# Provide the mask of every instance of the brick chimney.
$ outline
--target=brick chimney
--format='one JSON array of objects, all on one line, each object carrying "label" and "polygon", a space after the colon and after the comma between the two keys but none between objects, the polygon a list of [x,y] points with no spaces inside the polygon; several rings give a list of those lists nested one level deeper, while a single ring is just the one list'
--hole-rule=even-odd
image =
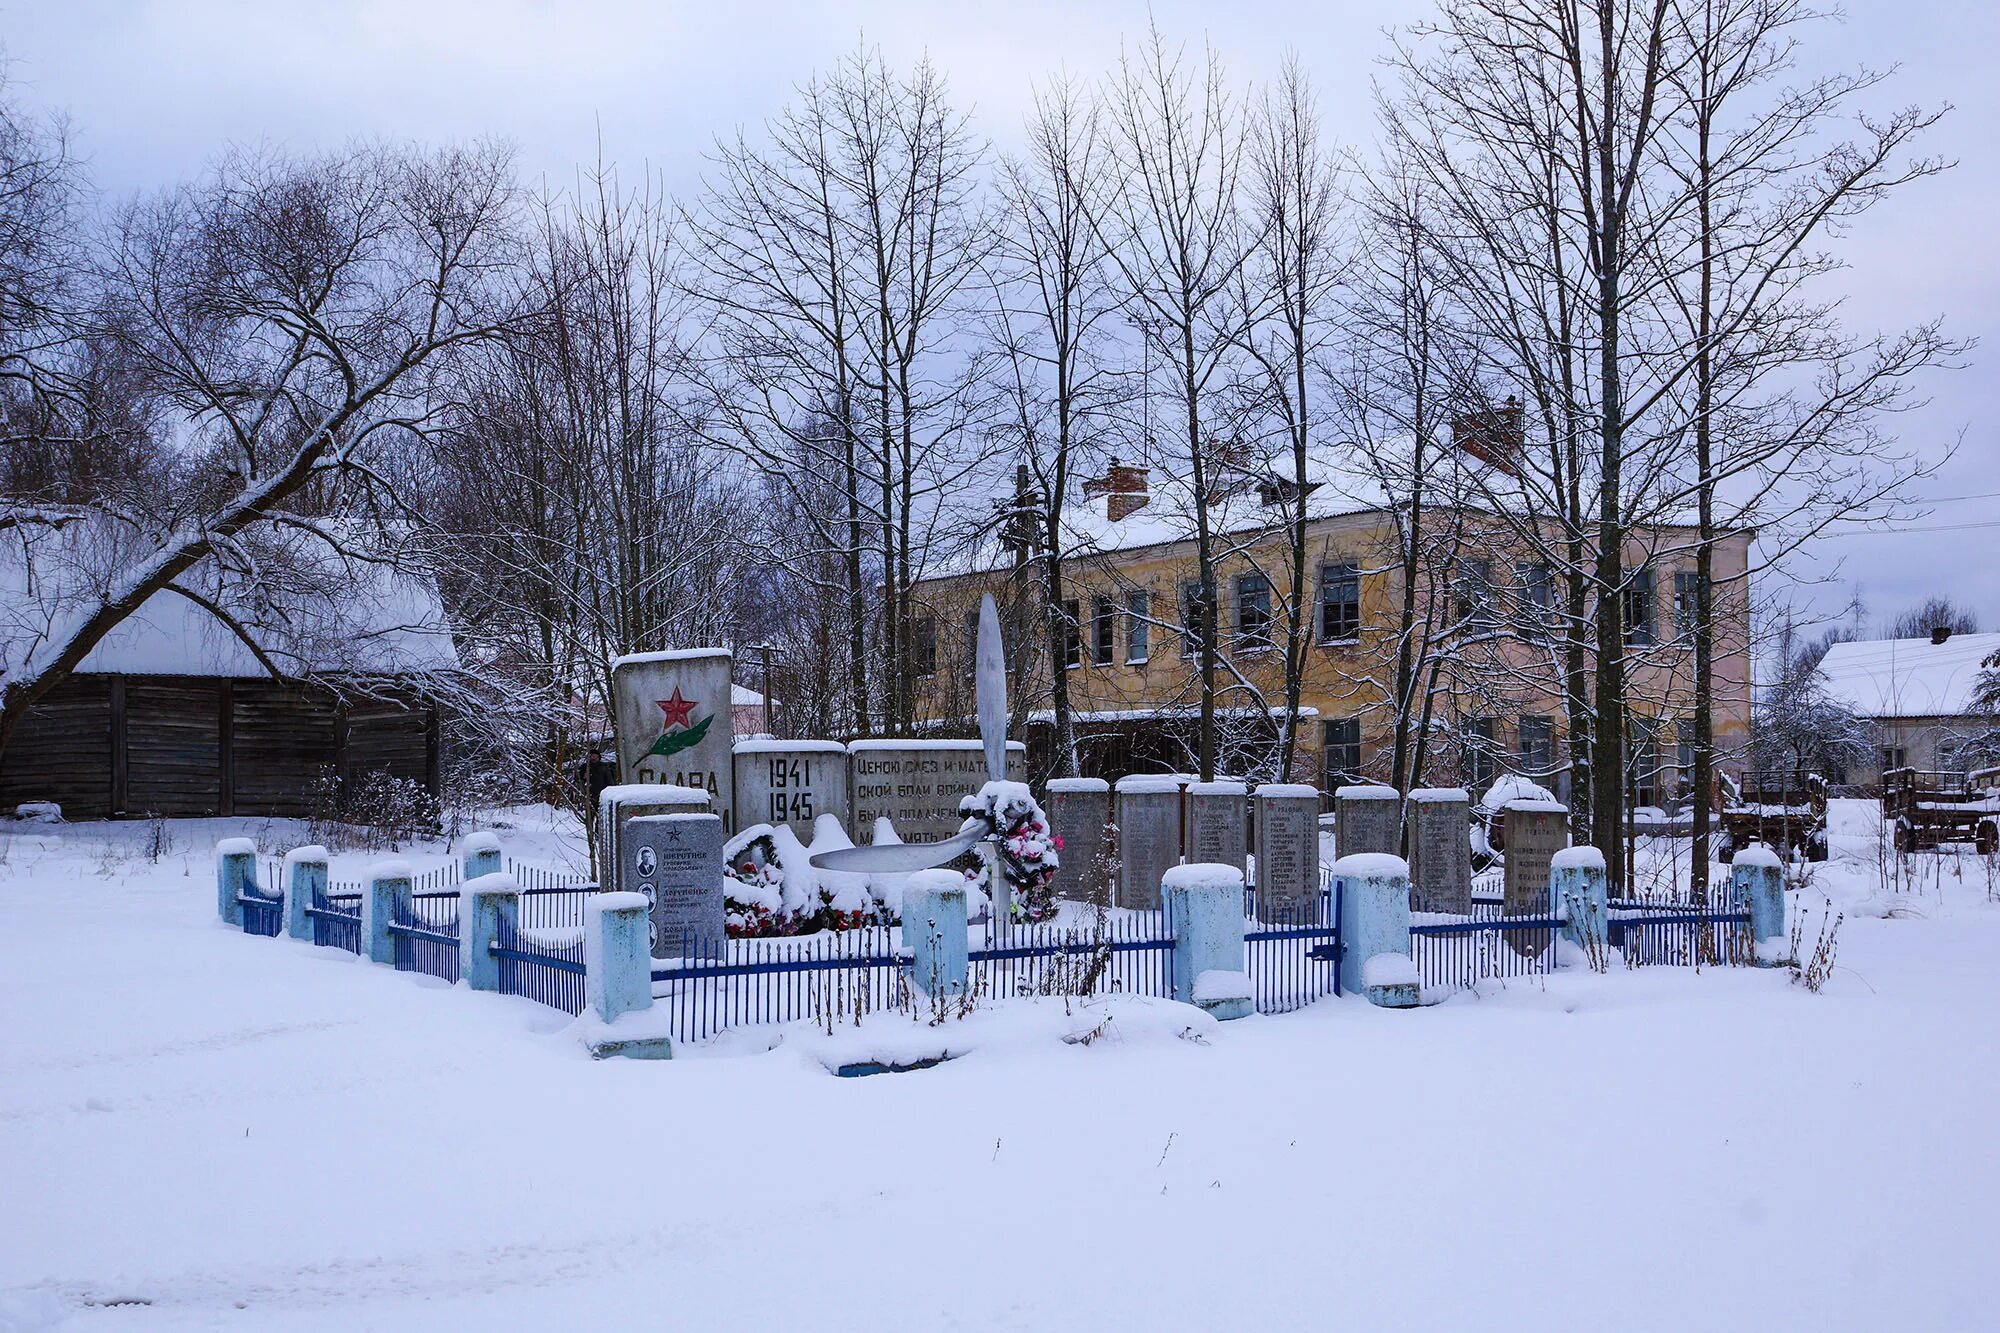
[{"label": "brick chimney", "polygon": [[1454,445],[1466,453],[1511,475],[1515,473],[1525,440],[1523,409],[1517,397],[1510,395],[1501,407],[1475,410],[1455,417],[1452,421]]},{"label": "brick chimney", "polygon": [[1122,464],[1118,458],[1113,457],[1103,477],[1088,479],[1082,484],[1085,497],[1107,496],[1107,518],[1115,523],[1144,507],[1149,499],[1148,468]]}]

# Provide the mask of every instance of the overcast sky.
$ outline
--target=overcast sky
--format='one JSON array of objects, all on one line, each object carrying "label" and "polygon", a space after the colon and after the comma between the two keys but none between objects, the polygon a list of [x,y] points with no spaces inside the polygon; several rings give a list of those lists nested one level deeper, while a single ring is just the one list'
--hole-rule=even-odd
[{"label": "overcast sky", "polygon": [[[1015,139],[1032,81],[1060,69],[1095,75],[1115,62],[1121,37],[1143,30],[1148,8],[1137,2],[996,3],[594,4],[318,0],[314,3],[0,2],[0,34],[18,87],[32,104],[68,109],[99,188],[113,195],[160,186],[197,171],[224,142],[266,139],[304,147],[361,135],[439,141],[498,134],[517,144],[525,170],[560,187],[599,152],[623,167],[653,166],[678,190],[694,184],[712,138],[774,111],[798,82],[864,37],[901,65],[928,51],[985,133],[1005,148]],[[1959,166],[1871,213],[1842,246],[1852,262],[1845,315],[1854,327],[1893,328],[1943,314],[1952,333],[1982,340],[1967,369],[1930,381],[1930,405],[1893,423],[1908,445],[1934,455],[1958,442],[1959,454],[1922,488],[1932,512],[1903,531],[1819,542],[1790,566],[1800,578],[1831,581],[1809,598],[1830,614],[1858,588],[1878,620],[1935,591],[1974,605],[1985,627],[2000,630],[2000,389],[1991,370],[2000,354],[1999,101],[1993,64],[2000,44],[2000,6],[1989,0],[1854,0],[1844,23],[1819,27],[1802,61],[1810,68],[1896,63],[1902,68],[1882,102],[1949,102],[1956,108],[1929,143]],[[1426,5],[1372,0],[1233,1],[1228,4],[1155,3],[1152,10],[1170,34],[1215,42],[1234,74],[1248,81],[1271,72],[1289,47],[1315,74],[1331,129],[1346,142],[1366,145],[1384,29],[1423,16]]]}]

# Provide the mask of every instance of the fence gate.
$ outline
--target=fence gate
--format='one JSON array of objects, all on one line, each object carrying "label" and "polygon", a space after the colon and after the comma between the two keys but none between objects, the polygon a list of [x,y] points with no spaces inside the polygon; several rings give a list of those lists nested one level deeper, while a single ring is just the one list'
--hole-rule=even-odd
[{"label": "fence gate", "polygon": [[1260,906],[1255,888],[1245,888],[1245,955],[1258,1013],[1288,1013],[1328,994],[1340,996],[1340,903],[1338,883],[1323,877],[1328,885],[1313,896],[1295,901],[1276,901]]}]

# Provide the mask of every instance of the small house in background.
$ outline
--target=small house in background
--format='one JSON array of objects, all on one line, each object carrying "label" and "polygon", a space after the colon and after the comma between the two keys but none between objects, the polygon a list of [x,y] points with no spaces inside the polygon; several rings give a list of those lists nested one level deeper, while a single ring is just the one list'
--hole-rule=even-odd
[{"label": "small house in background", "polygon": [[1900,768],[1960,774],[1990,764],[2000,722],[1975,707],[1974,700],[1984,662],[2000,650],[2000,633],[1955,634],[1941,629],[1927,638],[1852,641],[1832,645],[1818,667],[1828,696],[1871,724],[1875,734],[1875,760],[1870,766],[1828,776],[1837,783],[1871,788],[1879,785],[1883,771]]},{"label": "small house in background", "polygon": [[[740,684],[731,684],[731,706],[733,735],[738,738],[756,736],[767,732],[765,713],[765,696],[760,692]],[[774,725],[781,707],[774,699],[772,706],[772,720]]]},{"label": "small house in background", "polygon": [[[460,666],[435,585],[374,562],[340,561],[337,596],[316,595],[280,613],[268,588],[253,597],[199,566],[183,579],[202,578],[201,592],[240,625],[255,624],[265,664],[238,633],[195,600],[170,591],[156,594],[116,628],[28,713],[0,757],[0,810],[28,801],[56,801],[67,818],[230,815],[303,816],[312,813],[329,769],[349,784],[379,773],[420,783],[435,797],[440,789],[439,718],[425,681]],[[0,628],[17,642],[28,631],[39,571],[24,570],[18,550],[0,558],[0,584],[12,602]]]}]

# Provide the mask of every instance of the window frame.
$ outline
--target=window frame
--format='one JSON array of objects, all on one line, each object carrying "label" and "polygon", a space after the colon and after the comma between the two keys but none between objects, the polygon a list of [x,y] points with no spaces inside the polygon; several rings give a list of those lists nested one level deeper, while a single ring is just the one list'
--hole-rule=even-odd
[{"label": "window frame", "polygon": [[[1362,613],[1359,565],[1348,560],[1321,563],[1316,636],[1316,642],[1323,646],[1358,642],[1362,628]],[[1336,606],[1344,607],[1346,614],[1341,621],[1350,628],[1344,633],[1331,633],[1328,627],[1330,614]],[[1336,603],[1330,596],[1332,589],[1344,585],[1351,595]]]},{"label": "window frame", "polygon": [[1128,592],[1126,600],[1127,640],[1126,665],[1142,665],[1150,660],[1150,597],[1146,591]]},{"label": "window frame", "polygon": [[1108,596],[1100,595],[1093,599],[1091,623],[1091,661],[1094,666],[1109,666],[1114,664],[1116,655],[1116,625],[1118,610],[1116,603]]},{"label": "window frame", "polygon": [[[1276,647],[1271,632],[1275,622],[1272,608],[1275,589],[1269,576],[1259,571],[1251,571],[1236,576],[1232,581],[1235,604],[1234,645],[1237,652],[1262,652]],[[1248,626],[1245,617],[1245,610],[1261,601],[1260,619],[1254,629]],[[1262,585],[1255,602],[1247,591],[1259,592],[1255,585]]]}]

